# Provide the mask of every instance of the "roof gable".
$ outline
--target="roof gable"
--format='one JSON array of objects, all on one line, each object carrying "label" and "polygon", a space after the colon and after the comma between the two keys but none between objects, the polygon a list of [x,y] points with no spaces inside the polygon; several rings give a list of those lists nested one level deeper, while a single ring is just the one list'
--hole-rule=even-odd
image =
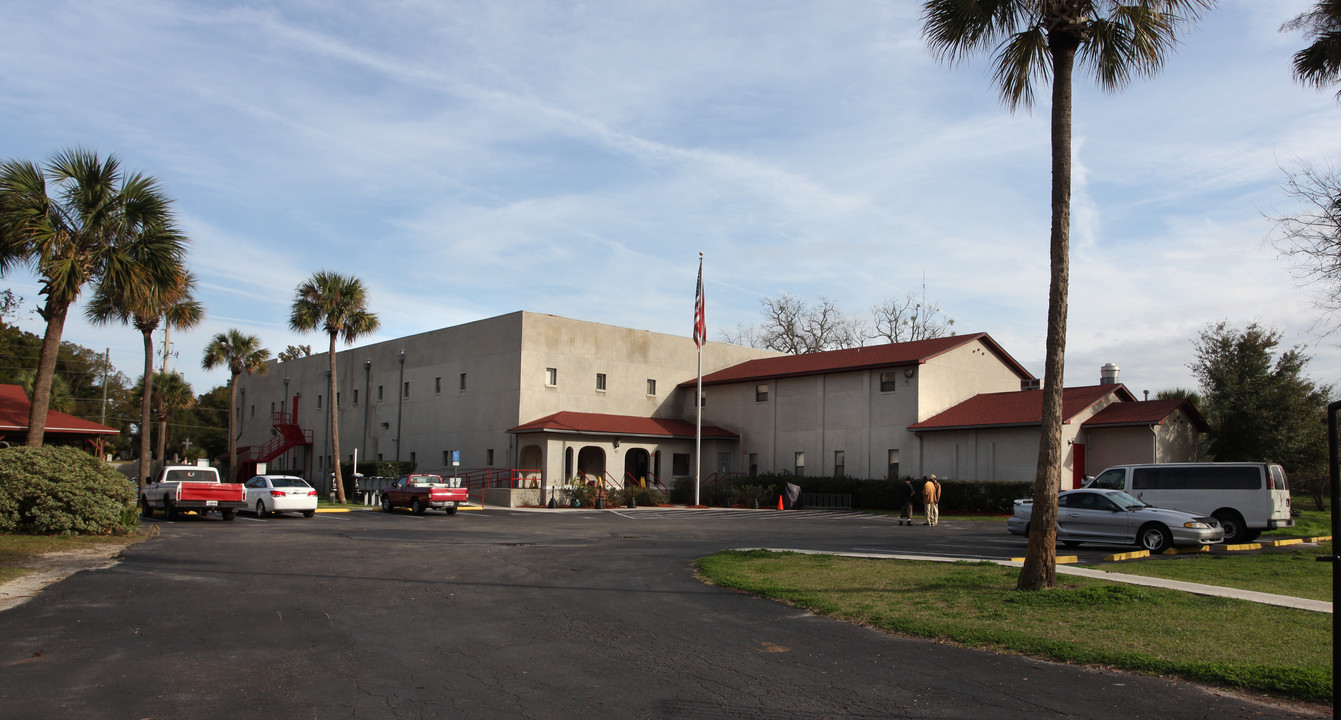
[{"label": "roof gable", "polygon": [[[1034,377],[1011,357],[984,332],[909,342],[866,346],[856,348],[754,359],[705,375],[702,380],[704,385],[720,384],[812,375],[886,367],[917,365],[957,348],[980,341],[1023,380]],[[681,387],[694,386],[696,379],[681,383]]]},{"label": "roof gable", "polygon": [[[676,419],[654,418],[620,415],[561,411],[507,430],[516,434],[542,432],[648,437],[696,438],[696,426],[692,423]],[[704,425],[701,430],[704,438],[737,438],[736,434],[714,426]]]},{"label": "roof gable", "polygon": [[1188,416],[1189,420],[1203,432],[1210,432],[1210,426],[1204,418],[1186,398],[1115,403],[1105,408],[1084,423],[1084,427],[1106,427],[1140,425],[1161,425],[1177,412],[1182,411]]},{"label": "roof gable", "polygon": [[[1012,427],[1042,425],[1043,390],[1039,389],[977,395],[926,420],[910,426],[911,430],[944,430],[983,427]],[[1125,404],[1134,401],[1134,396],[1121,384],[1107,384],[1064,389],[1062,417],[1065,424],[1088,408],[1111,395],[1116,395],[1117,404]]]}]

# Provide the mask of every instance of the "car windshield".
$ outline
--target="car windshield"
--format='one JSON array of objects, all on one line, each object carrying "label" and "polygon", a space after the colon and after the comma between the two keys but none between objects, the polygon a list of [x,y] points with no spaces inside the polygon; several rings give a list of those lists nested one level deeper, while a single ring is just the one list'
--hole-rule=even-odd
[{"label": "car windshield", "polygon": [[1136,509],[1150,506],[1139,499],[1121,491],[1115,491],[1106,494],[1107,497],[1124,510],[1132,509]]}]

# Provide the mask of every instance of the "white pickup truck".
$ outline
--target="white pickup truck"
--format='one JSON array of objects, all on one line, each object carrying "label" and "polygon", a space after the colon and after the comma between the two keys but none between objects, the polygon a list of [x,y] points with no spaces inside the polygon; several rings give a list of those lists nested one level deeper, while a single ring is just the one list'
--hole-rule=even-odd
[{"label": "white pickup truck", "polygon": [[238,509],[246,506],[245,488],[242,484],[221,482],[218,472],[214,468],[202,465],[198,466],[171,465],[163,467],[150,483],[145,486],[140,498],[141,512],[146,517],[152,517],[156,511],[162,510],[166,519],[174,519],[179,511],[189,510],[203,516],[217,509],[224,520],[233,520]]}]

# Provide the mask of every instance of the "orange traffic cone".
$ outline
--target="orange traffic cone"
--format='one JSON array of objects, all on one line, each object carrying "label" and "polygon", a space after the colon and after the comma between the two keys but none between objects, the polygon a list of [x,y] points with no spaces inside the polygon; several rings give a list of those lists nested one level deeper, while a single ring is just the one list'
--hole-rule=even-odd
[{"label": "orange traffic cone", "polygon": [[778,505],[777,509],[780,510],[784,510],[783,499],[782,495],[780,495],[779,494]]}]

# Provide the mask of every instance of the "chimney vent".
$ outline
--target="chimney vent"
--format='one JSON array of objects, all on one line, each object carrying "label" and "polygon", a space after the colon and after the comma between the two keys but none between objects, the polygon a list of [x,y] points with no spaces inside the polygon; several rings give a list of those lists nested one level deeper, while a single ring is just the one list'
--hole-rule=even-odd
[{"label": "chimney vent", "polygon": [[1100,385],[1106,385],[1119,384],[1119,366],[1112,362],[1104,364],[1101,368],[1101,372]]}]

